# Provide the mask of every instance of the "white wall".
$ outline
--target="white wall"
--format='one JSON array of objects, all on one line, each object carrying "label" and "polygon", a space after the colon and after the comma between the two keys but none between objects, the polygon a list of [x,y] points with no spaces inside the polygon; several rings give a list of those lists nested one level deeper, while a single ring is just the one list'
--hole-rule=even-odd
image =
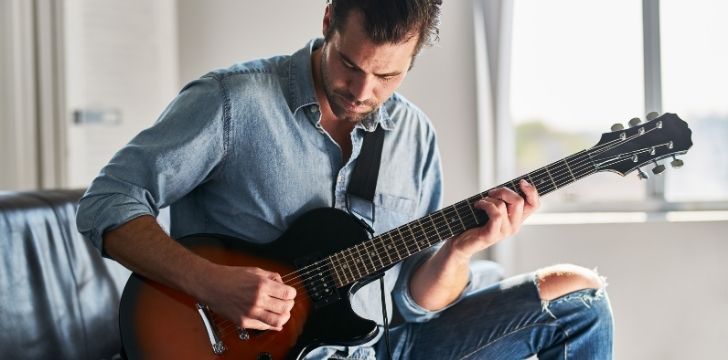
[{"label": "white wall", "polygon": [[725,358],[725,340],[728,334],[728,264],[726,266],[728,222],[676,222],[652,221],[654,222],[563,225],[529,225],[524,227],[517,238],[513,239],[514,265],[512,273],[524,272],[555,263],[568,262],[591,268],[598,267],[598,271],[608,278],[608,291],[615,316],[615,359],[654,359],[664,360]]},{"label": "white wall", "polygon": [[[180,78],[183,83],[196,78],[211,70],[254,58],[291,53],[303,46],[311,38],[320,36],[325,5],[325,0],[277,0],[253,2],[234,0],[179,0],[178,9],[180,68]],[[434,123],[438,132],[446,180],[445,203],[449,204],[476,193],[478,186],[476,131],[475,78],[471,3],[467,1],[449,1],[443,8],[440,44],[423,51],[400,91],[428,114]]]}]

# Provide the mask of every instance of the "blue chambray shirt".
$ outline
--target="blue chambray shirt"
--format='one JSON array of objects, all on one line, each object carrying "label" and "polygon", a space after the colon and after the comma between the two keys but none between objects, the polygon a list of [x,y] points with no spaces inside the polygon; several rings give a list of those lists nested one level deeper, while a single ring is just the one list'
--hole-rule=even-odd
[{"label": "blue chambray shirt", "polygon": [[[292,55],[252,61],[212,72],[186,85],[153,126],[140,133],[115,155],[94,180],[81,200],[77,218],[79,231],[101,251],[104,232],[142,215],[157,216],[161,208],[170,206],[170,235],[174,238],[196,233],[220,233],[256,243],[267,243],[277,239],[298,216],[314,208],[331,207],[347,210],[346,189],[361,148],[364,133],[381,126],[386,130],[376,196],[373,227],[378,234],[436,210],[440,207],[442,190],[440,161],[433,127],[423,112],[396,93],[374,114],[357,125],[351,135],[353,148],[349,161],[343,162],[341,149],[321,126],[311,67],[311,53],[323,43],[318,38]],[[411,258],[386,272],[384,287],[393,294],[387,297],[387,309],[391,316],[392,297],[406,321],[424,321],[438,315],[419,306],[409,296],[408,281],[412,271],[431,250]],[[355,294],[351,304],[359,315],[381,323],[381,304],[378,281],[365,286]],[[347,349],[350,355],[372,358],[374,353],[370,346]],[[325,358],[335,350],[322,348],[310,354],[309,358]],[[361,215],[368,219],[372,214],[362,210]]]}]

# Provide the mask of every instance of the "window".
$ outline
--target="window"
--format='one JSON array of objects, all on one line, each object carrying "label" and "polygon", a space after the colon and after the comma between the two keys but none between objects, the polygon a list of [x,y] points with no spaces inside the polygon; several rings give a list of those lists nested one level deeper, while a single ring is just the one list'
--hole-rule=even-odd
[{"label": "window", "polygon": [[694,145],[684,159],[685,165],[682,171],[670,172],[666,178],[665,196],[668,201],[728,201],[728,152],[725,148],[728,137],[728,38],[728,23],[723,19],[728,11],[728,2],[720,0],[698,0],[687,2],[676,0],[664,0],[660,3],[664,109],[677,113],[690,124]]},{"label": "window", "polygon": [[[651,208],[648,203],[663,209],[681,208],[675,204],[728,200],[728,152],[720,148],[728,137],[728,53],[728,25],[720,17],[728,11],[728,3],[718,0],[703,0],[687,3],[676,0],[645,0],[645,11],[659,7],[659,36],[656,44],[643,42],[643,32],[650,32],[649,23],[643,28],[643,3],[628,0],[589,2],[574,0],[520,0],[513,3],[510,69],[510,123],[514,128],[516,150],[515,161],[518,173],[525,173],[596,144],[601,133],[608,132],[613,123],[626,124],[630,117],[644,117],[646,107],[645,66],[663,71],[647,91],[656,92],[662,101],[662,110],[675,113],[687,121],[693,132],[693,147],[683,158],[685,166],[678,170],[670,170],[645,182],[632,173],[623,179],[610,173],[599,173],[551,194],[549,202],[556,209],[619,209]],[[650,47],[658,49],[663,49],[653,57],[645,55]]]}]

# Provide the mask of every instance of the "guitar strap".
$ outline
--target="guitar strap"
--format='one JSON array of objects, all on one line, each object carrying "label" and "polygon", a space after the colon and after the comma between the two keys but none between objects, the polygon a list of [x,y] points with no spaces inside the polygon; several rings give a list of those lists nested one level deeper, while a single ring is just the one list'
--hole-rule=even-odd
[{"label": "guitar strap", "polygon": [[365,132],[361,151],[354,169],[353,170],[347,191],[347,200],[350,212],[355,212],[358,216],[363,218],[368,221],[370,227],[373,227],[374,219],[374,204],[373,204],[380,167],[384,136],[384,130],[381,125],[378,125],[374,132]]},{"label": "guitar strap", "polygon": [[357,196],[365,200],[372,202],[375,194],[377,181],[380,167],[384,136],[384,130],[380,124],[375,131],[365,133],[362,147],[347,190],[348,194]]}]

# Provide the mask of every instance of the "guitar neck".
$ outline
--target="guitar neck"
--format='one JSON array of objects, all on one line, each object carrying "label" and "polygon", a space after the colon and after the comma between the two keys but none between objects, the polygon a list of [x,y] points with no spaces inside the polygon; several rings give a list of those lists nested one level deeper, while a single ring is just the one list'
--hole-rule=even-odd
[{"label": "guitar neck", "polygon": [[[434,245],[446,239],[456,236],[469,229],[484,224],[488,219],[486,213],[473,207],[475,202],[486,197],[491,188],[485,191],[382,234],[370,240],[330,255],[326,260],[332,268],[332,273],[337,286],[341,287],[367,277]],[[538,193],[542,196],[596,172],[597,168],[591,158],[589,151],[584,150],[502,184],[496,187],[506,187],[524,196],[518,185],[522,178],[537,188]]]}]

